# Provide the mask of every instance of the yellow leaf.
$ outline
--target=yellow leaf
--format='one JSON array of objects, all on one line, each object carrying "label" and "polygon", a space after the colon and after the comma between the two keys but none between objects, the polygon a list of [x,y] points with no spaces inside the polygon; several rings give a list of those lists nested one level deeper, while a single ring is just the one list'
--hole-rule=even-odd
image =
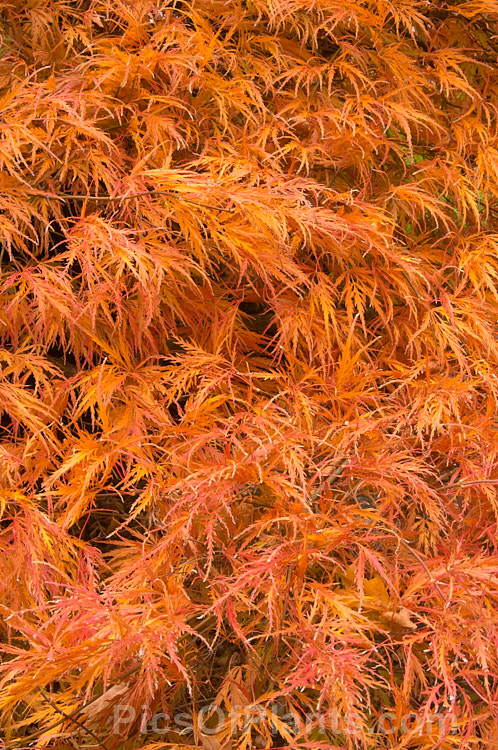
[{"label": "yellow leaf", "polygon": [[388,592],[380,576],[374,576],[371,580],[364,579],[363,584],[364,592],[366,596],[370,597],[377,601],[375,602],[386,607],[390,607],[392,603]]}]

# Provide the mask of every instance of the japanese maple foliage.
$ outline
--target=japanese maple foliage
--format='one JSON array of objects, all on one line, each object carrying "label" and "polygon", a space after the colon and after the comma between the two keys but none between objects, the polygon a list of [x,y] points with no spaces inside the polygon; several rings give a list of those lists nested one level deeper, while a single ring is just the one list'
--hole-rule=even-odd
[{"label": "japanese maple foliage", "polygon": [[[206,750],[246,750],[253,748],[498,748],[498,465],[498,4],[497,0],[173,0],[155,5],[139,0],[0,0],[0,413],[0,615],[0,708],[4,747],[202,747]],[[182,712],[192,718],[192,733],[174,720]]]}]

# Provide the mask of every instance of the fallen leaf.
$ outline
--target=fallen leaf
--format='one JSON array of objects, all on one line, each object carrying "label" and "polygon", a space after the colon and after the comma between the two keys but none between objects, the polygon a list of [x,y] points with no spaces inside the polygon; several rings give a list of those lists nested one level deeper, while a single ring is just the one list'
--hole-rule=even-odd
[{"label": "fallen leaf", "polygon": [[207,735],[202,733],[200,734],[203,750],[232,750],[232,746],[233,744],[231,739],[228,739],[223,742],[214,735]]},{"label": "fallen leaf", "polygon": [[128,687],[127,683],[120,683],[111,687],[107,690],[96,700],[82,709],[81,713],[90,719],[94,718],[102,712],[114,699],[127,691]]},{"label": "fallen leaf", "polygon": [[391,627],[396,626],[394,629],[400,629],[413,630],[418,626],[411,619],[412,612],[403,607],[396,611],[387,611],[382,614],[383,618],[390,623]]}]

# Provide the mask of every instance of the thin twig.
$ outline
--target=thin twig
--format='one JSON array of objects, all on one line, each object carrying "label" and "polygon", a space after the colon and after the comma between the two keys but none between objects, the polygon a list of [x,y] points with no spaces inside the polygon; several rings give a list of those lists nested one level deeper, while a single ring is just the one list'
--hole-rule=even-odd
[{"label": "thin twig", "polygon": [[[48,701],[63,717],[56,722],[35,732],[27,737],[9,741],[5,743],[5,747],[8,748],[15,747],[18,743],[22,744],[26,742],[30,742],[38,737],[62,724],[66,719],[78,724],[80,723],[73,718],[76,716],[95,702],[100,700],[101,696],[97,696],[81,707],[76,709],[70,713],[66,714],[60,709],[53,704],[50,700]],[[140,669],[141,663],[120,677],[120,682],[132,674]],[[108,750],[100,741],[96,738],[100,746],[101,746]],[[45,699],[47,699],[39,687],[37,687]],[[93,734],[85,726],[84,728],[91,734]]]},{"label": "thin twig", "polygon": [[99,738],[93,731],[82,722],[70,715],[65,713],[62,709],[58,707],[54,701],[40,688],[37,685],[36,688],[46,702],[58,713],[66,720],[70,721],[84,730],[96,741],[99,747],[103,748],[103,750],[110,750]]},{"label": "thin twig", "polygon": [[[345,458],[337,465],[332,468],[329,472],[325,472],[322,481],[322,485],[328,484],[329,486],[333,484],[337,479],[339,479],[349,464],[349,460]],[[319,487],[312,492],[309,497],[309,504],[311,505],[317,500],[321,493],[323,487]]]},{"label": "thin twig", "polygon": [[[380,529],[394,536],[403,548],[413,555],[423,567],[429,578],[446,604],[449,604],[448,598],[442,590],[438,582],[433,576],[421,555],[402,538],[396,530],[376,524],[375,528]],[[348,465],[348,459],[344,459],[341,463],[330,472],[324,482],[330,484],[336,481],[342,474],[345,469]],[[314,502],[320,494],[320,489],[316,489],[310,496],[310,501]]]},{"label": "thin twig", "polygon": [[[383,529],[387,530],[396,537],[401,545],[417,559],[424,569],[440,595],[447,606],[450,602],[442,590],[437,580],[433,576],[430,570],[419,553],[406,542],[398,533],[391,529]],[[383,528],[382,526],[377,528]]]},{"label": "thin twig", "polygon": [[81,195],[66,193],[31,192],[30,194],[47,200],[58,200],[62,202],[77,201],[82,202],[86,201],[103,202],[107,203],[114,202],[120,203],[144,196],[159,195],[165,195],[198,206],[205,208],[232,213],[234,209],[211,206],[201,202],[186,198],[176,193],[167,190],[153,189],[122,196],[100,195],[95,196],[90,194]]},{"label": "thin twig", "polygon": [[476,485],[489,484],[494,485],[498,484],[498,479],[485,479],[481,480],[474,480],[457,482],[449,485],[441,489],[447,490],[459,487],[468,487]]}]

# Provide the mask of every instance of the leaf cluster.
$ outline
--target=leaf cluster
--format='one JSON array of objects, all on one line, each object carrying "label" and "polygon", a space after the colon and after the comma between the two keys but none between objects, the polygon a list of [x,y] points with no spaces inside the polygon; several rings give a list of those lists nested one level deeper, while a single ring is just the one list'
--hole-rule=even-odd
[{"label": "leaf cluster", "polygon": [[[497,401],[498,397],[498,2],[492,0],[159,0],[1,0],[0,13],[0,709],[4,747],[64,748],[99,743],[103,749],[203,746],[204,750],[340,747],[414,749],[495,747],[498,735]],[[153,731],[156,713],[214,717],[214,707],[226,712],[219,732]],[[126,704],[135,717],[116,732],[111,721],[116,704]]]}]

